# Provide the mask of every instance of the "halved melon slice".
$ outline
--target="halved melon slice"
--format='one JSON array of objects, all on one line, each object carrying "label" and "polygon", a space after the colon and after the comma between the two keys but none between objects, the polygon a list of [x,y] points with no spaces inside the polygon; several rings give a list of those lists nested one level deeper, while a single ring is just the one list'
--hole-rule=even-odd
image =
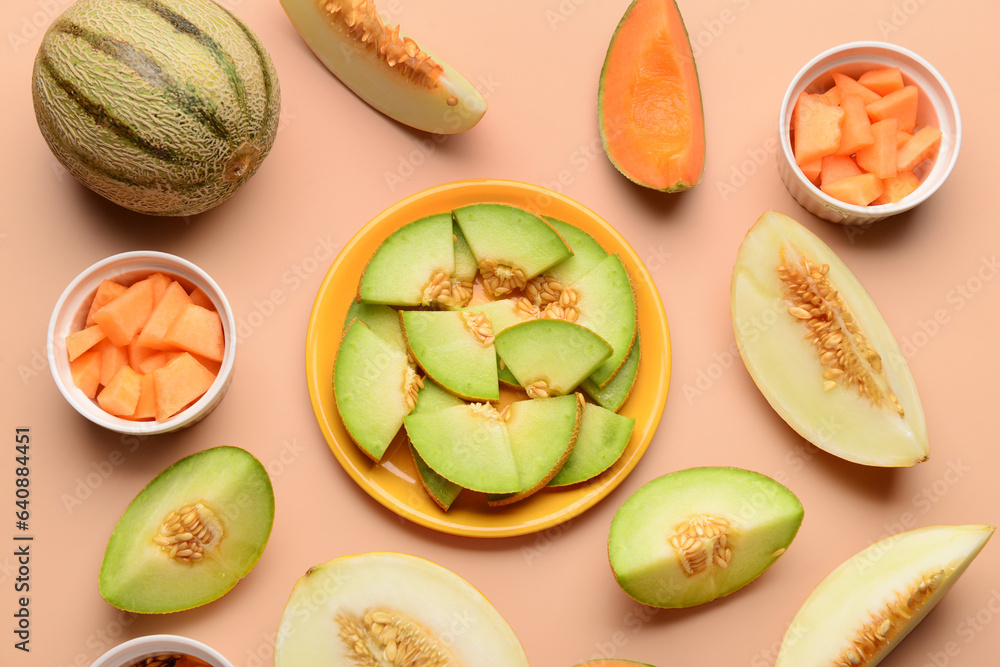
[{"label": "halved melon slice", "polygon": [[455,302],[453,307],[463,307],[468,305],[473,296],[473,288],[475,279],[478,273],[478,263],[458,225],[453,222],[453,234],[455,267],[451,277],[451,286],[452,296]]},{"label": "halved melon slice", "polygon": [[274,667],[386,666],[409,667],[496,665],[506,667],[528,667],[527,657],[512,629],[487,599],[466,580],[431,561],[400,553],[378,552],[341,557],[309,569],[294,587],[279,624],[275,640]]},{"label": "halved melon slice", "polygon": [[544,217],[567,242],[573,251],[572,256],[547,270],[541,275],[529,280],[523,291],[526,297],[537,306],[543,307],[550,303],[557,301],[564,287],[582,276],[602,261],[608,254],[590,234],[570,224],[549,216]]},{"label": "halved melon slice", "polygon": [[[411,443],[409,448],[423,486],[433,501],[444,510],[448,510],[463,488],[451,482],[435,472],[422,458]],[[416,405],[411,414],[429,413],[448,408],[464,405],[464,401],[443,388],[432,380],[425,378],[423,387],[418,391]]]},{"label": "halved melon slice", "polygon": [[822,449],[847,460],[873,466],[909,466],[928,458],[927,430],[917,390],[898,344],[868,293],[834,251],[804,227],[785,215],[771,211],[764,213],[748,233],[739,250],[731,283],[731,312],[736,342],[750,375],[773,408],[800,435]]},{"label": "halved melon slice", "polygon": [[375,109],[400,122],[418,129],[439,134],[451,134],[470,129],[481,119],[487,108],[486,100],[471,83],[450,65],[422,49],[409,37],[400,35],[399,27],[387,25],[378,13],[372,0],[330,0],[324,3],[313,0],[281,0],[281,4],[292,24],[321,62],[351,90]]},{"label": "halved melon slice", "polygon": [[395,231],[383,241],[369,261],[360,281],[358,299],[366,303],[406,306],[452,305],[450,277],[454,270],[454,248],[451,216],[447,214],[436,214],[408,223]]},{"label": "halved melon slice", "polygon": [[584,403],[580,428],[573,450],[561,468],[547,485],[555,487],[579,483],[591,479],[611,467],[622,455],[631,437],[635,421],[633,417],[627,417],[593,404]]},{"label": "halved melon slice", "polygon": [[923,619],[948,591],[982,549],[994,531],[994,527],[985,525],[933,526],[896,534],[874,544],[847,560],[824,579],[807,598],[787,630],[775,667],[828,667],[832,665],[850,665],[854,667],[875,667]]},{"label": "halved melon slice", "polygon": [[467,400],[487,401],[500,399],[494,338],[490,323],[483,314],[464,311],[401,311],[400,316],[408,348],[416,361],[429,377],[446,389]]},{"label": "halved melon slice", "polygon": [[402,324],[397,310],[389,306],[380,304],[369,304],[352,301],[348,309],[344,324],[345,333],[352,322],[356,319],[364,323],[377,336],[394,348],[401,350],[406,350],[406,344],[402,329]]},{"label": "halved melon slice", "polygon": [[631,352],[622,366],[612,379],[601,388],[589,378],[585,379],[580,385],[580,389],[599,405],[613,412],[619,411],[631,394],[638,372],[641,353],[639,335],[637,330],[636,339]]}]

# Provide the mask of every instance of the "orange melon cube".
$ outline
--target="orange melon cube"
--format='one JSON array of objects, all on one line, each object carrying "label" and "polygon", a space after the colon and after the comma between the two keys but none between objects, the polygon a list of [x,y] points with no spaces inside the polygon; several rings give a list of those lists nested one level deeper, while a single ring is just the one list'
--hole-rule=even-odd
[{"label": "orange melon cube", "polygon": [[941,142],[942,132],[937,128],[926,126],[918,131],[902,146],[898,149],[897,158],[897,170],[902,171],[911,171],[921,162],[934,156]]},{"label": "orange melon cube", "polygon": [[149,348],[162,350],[171,347],[163,341],[163,337],[172,323],[184,307],[191,302],[191,298],[178,282],[172,281],[168,286],[154,308],[148,320],[136,338],[136,344]]},{"label": "orange melon cube", "polygon": [[123,366],[128,365],[128,357],[127,348],[114,345],[110,340],[106,338],[98,344],[97,348],[101,353],[101,376],[100,383],[106,387],[113,377],[119,370]]},{"label": "orange melon cube", "polygon": [[141,375],[148,372],[142,369],[144,365],[150,357],[161,354],[161,351],[142,346],[135,342],[126,347],[129,366],[134,370]]},{"label": "orange melon cube", "polygon": [[177,354],[172,352],[153,350],[151,354],[140,359],[137,364],[130,363],[134,370],[144,375],[149,374],[167,364]]},{"label": "orange melon cube", "polygon": [[135,420],[152,419],[156,417],[155,386],[155,380],[152,374],[140,375],[140,391],[139,396],[135,410],[130,418]]},{"label": "orange melon cube", "polygon": [[213,311],[217,310],[215,305],[211,298],[199,287],[195,287],[190,293],[191,302],[202,307]]},{"label": "orange melon cube", "polygon": [[853,94],[860,96],[864,102],[866,106],[880,99],[881,95],[860,84],[850,76],[837,72],[833,72],[832,76],[835,82],[835,86],[841,90],[842,99],[848,95]]},{"label": "orange melon cube", "polygon": [[216,376],[203,366],[190,353],[183,353],[166,365],[153,373],[155,390],[156,421],[164,421],[175,415],[186,406],[201,397],[211,386]]},{"label": "orange melon cube", "polygon": [[898,129],[907,132],[913,131],[916,123],[918,96],[918,90],[916,86],[906,86],[866,105],[866,110],[873,124],[889,118],[895,118],[898,123]]},{"label": "orange melon cube", "polygon": [[801,165],[800,168],[804,175],[814,184],[818,184],[821,172],[822,162],[822,158],[820,158],[804,165]]},{"label": "orange melon cube", "polygon": [[836,181],[855,176],[863,173],[860,168],[850,156],[842,155],[832,155],[823,157],[820,176],[820,182],[822,186]]},{"label": "orange melon cube", "polygon": [[843,99],[840,106],[845,112],[842,128],[841,141],[837,151],[838,155],[851,155],[855,153],[861,148],[874,144],[874,138],[871,128],[871,124],[862,99],[858,94],[848,94]]},{"label": "orange melon cube", "polygon": [[98,325],[93,325],[75,333],[68,335],[65,340],[66,347],[70,362],[74,360],[82,354],[93,347],[107,336],[103,332]]},{"label": "orange melon cube", "polygon": [[877,198],[881,194],[883,189],[882,180],[871,173],[863,173],[859,175],[843,179],[821,186],[822,191],[832,197],[846,203],[861,206],[866,206]]},{"label": "orange melon cube", "polygon": [[901,131],[897,131],[897,149],[901,148],[911,137],[912,139],[913,134],[906,132]]},{"label": "orange melon cube", "polygon": [[873,91],[879,95],[884,96],[890,93],[903,88],[904,84],[901,72],[898,67],[886,67],[884,68],[878,68],[866,71],[857,78],[858,83]]},{"label": "orange melon cube", "polygon": [[157,272],[148,276],[145,280],[149,280],[153,288],[154,307],[162,297],[169,285],[173,280],[168,276],[162,273]]},{"label": "orange melon cube", "polygon": [[163,343],[207,358],[214,361],[222,361],[225,352],[224,335],[221,318],[218,313],[193,304],[187,304],[176,317],[163,337]]},{"label": "orange melon cube", "polygon": [[895,176],[883,180],[883,193],[877,199],[872,202],[873,205],[878,205],[890,203],[897,203],[905,197],[915,191],[920,184],[919,178],[911,171],[901,171]]},{"label": "orange melon cube", "polygon": [[117,282],[106,279],[100,283],[92,300],[86,321],[85,326],[89,327],[95,324],[94,314],[99,310],[126,291],[127,287]]},{"label": "orange melon cube", "polygon": [[97,349],[90,349],[70,362],[70,372],[76,386],[89,398],[95,398],[101,379],[101,352]]},{"label": "orange melon cube", "polygon": [[124,365],[118,371],[107,385],[97,395],[97,403],[107,412],[116,416],[129,417],[135,412],[140,393],[140,376],[128,366]]},{"label": "orange melon cube", "polygon": [[94,314],[95,322],[115,345],[124,346],[132,342],[151,315],[153,308],[153,283],[147,279],[133,284],[123,293],[104,306]]},{"label": "orange melon cube", "polygon": [[843,97],[843,91],[835,86],[832,87],[824,93],[820,94],[821,100],[832,106],[837,106],[841,104]]},{"label": "orange melon cube", "polygon": [[817,95],[807,94],[799,98],[792,128],[794,134],[793,148],[796,162],[800,167],[837,151],[841,137],[841,125],[844,115],[844,109],[827,104]]},{"label": "orange melon cube", "polygon": [[892,117],[872,124],[871,128],[875,140],[873,144],[858,150],[856,156],[857,164],[862,170],[872,173],[879,179],[895,176],[897,172],[897,119]]}]

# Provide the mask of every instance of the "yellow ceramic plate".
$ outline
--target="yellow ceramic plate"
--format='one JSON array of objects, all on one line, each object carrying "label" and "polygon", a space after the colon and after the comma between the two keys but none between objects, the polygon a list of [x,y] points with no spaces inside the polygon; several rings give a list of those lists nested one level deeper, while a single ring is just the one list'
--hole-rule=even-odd
[{"label": "yellow ceramic plate", "polygon": [[[322,283],[311,314],[306,340],[306,366],[308,387],[315,415],[329,446],[347,473],[372,497],[397,514],[423,526],[451,534],[482,537],[501,537],[527,534],[551,527],[582,513],[600,501],[628,475],[647,448],[659,422],[668,392],[670,368],[670,344],[666,318],[658,291],[639,257],[619,233],[593,212],[570,199],[542,187],[502,180],[472,180],[437,186],[400,201],[367,223],[338,255]],[[620,255],[633,278],[641,337],[641,362],[632,394],[620,412],[636,419],[633,435],[622,457],[606,472],[587,483],[556,489],[545,489],[520,502],[498,508],[488,508],[484,494],[464,491],[446,513],[425,494],[402,434],[397,436],[380,463],[374,463],[354,444],[338,416],[332,389],[332,373],[346,314],[366,264],[381,242],[392,232],[412,220],[477,202],[500,202],[518,205],[566,221],[590,233],[606,250]]]}]

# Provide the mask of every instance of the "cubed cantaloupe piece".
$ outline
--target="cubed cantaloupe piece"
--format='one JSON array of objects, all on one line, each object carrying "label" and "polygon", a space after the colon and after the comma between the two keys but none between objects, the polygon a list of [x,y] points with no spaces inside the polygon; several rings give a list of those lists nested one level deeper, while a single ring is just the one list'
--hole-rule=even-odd
[{"label": "cubed cantaloupe piece", "polygon": [[820,184],[825,185],[846,178],[858,175],[863,173],[861,169],[851,157],[846,155],[832,155],[823,157],[820,176]]},{"label": "cubed cantaloupe piece", "polygon": [[75,384],[87,397],[92,399],[96,397],[97,391],[101,383],[101,351],[97,349],[90,349],[70,362],[70,372]]},{"label": "cubed cantaloupe piece", "polygon": [[128,356],[127,347],[117,346],[109,339],[105,338],[94,348],[99,350],[101,354],[101,384],[107,386],[113,377],[122,366],[128,365]]},{"label": "cubed cantaloupe piece", "polygon": [[130,417],[135,420],[152,419],[156,417],[155,386],[155,379],[153,374],[148,374],[144,375],[140,375],[140,389],[139,398],[135,410]]},{"label": "cubed cantaloupe piece", "polygon": [[919,178],[911,171],[898,172],[897,175],[883,180],[883,192],[877,199],[872,202],[873,205],[878,205],[898,202],[916,190],[920,183]]},{"label": "cubed cantaloupe piece", "polygon": [[155,389],[156,415],[157,421],[165,421],[208,391],[215,379],[215,375],[199,363],[191,354],[182,353],[165,366],[153,372]]},{"label": "cubed cantaloupe piece", "polygon": [[137,365],[132,365],[133,369],[142,374],[149,374],[167,364],[177,354],[176,352],[155,350],[150,356],[145,356],[139,361]]},{"label": "cubed cantaloupe piece", "polygon": [[153,308],[153,282],[147,278],[132,284],[126,291],[103,307],[94,314],[95,321],[115,345],[124,346],[132,342],[151,315]]},{"label": "cubed cantaloupe piece", "polygon": [[158,272],[147,276],[146,280],[149,280],[153,289],[154,308],[161,298],[170,284],[173,280],[168,276],[162,273]]},{"label": "cubed cantaloupe piece", "polygon": [[141,375],[149,372],[143,369],[149,358],[162,353],[162,351],[140,345],[135,342],[126,347],[129,366],[134,370]]},{"label": "cubed cantaloupe piece", "polygon": [[98,343],[106,337],[103,331],[99,326],[93,325],[77,332],[71,334],[66,337],[65,342],[69,360],[72,361],[88,350],[92,348]]},{"label": "cubed cantaloupe piece", "polygon": [[149,348],[162,350],[172,347],[163,341],[163,337],[184,306],[192,302],[191,298],[183,287],[177,281],[172,281],[168,286],[154,308],[149,318],[136,338],[136,344]]},{"label": "cubed cantaloupe piece", "polygon": [[841,90],[841,99],[846,96],[852,94],[859,95],[866,105],[876,101],[882,97],[879,94],[860,84],[853,78],[839,72],[833,72],[832,76],[835,82],[835,86]]},{"label": "cubed cantaloupe piece", "polygon": [[221,319],[218,313],[193,304],[186,304],[162,338],[164,343],[214,361],[222,361],[225,350],[224,332]]},{"label": "cubed cantaloupe piece", "polygon": [[841,138],[841,125],[844,115],[844,110],[837,106],[832,106],[824,102],[818,95],[807,94],[799,97],[792,127],[795,159],[799,166],[810,163],[837,151]]},{"label": "cubed cantaloupe piece", "polygon": [[897,169],[902,172],[911,171],[921,162],[934,156],[941,142],[942,134],[940,130],[926,125],[919,130],[904,144],[898,149],[897,158]]},{"label": "cubed cantaloupe piece", "polygon": [[127,365],[123,365],[105,387],[97,395],[97,403],[108,413],[116,416],[129,417],[134,413],[139,399],[140,391],[140,375],[133,370]]},{"label": "cubed cantaloupe piece", "polygon": [[900,89],[904,87],[904,82],[902,77],[901,70],[897,67],[885,67],[868,70],[861,74],[857,79],[858,83],[873,91],[879,95],[883,96]]},{"label": "cubed cantaloupe piece", "polygon": [[85,326],[89,327],[95,324],[94,314],[99,310],[126,291],[127,287],[120,283],[107,279],[101,282],[96,291],[90,306]]},{"label": "cubed cantaloupe piece", "polygon": [[822,158],[820,158],[804,165],[800,165],[800,168],[803,173],[812,183],[817,184],[819,183],[822,165]]},{"label": "cubed cantaloupe piece", "polygon": [[897,175],[897,120],[894,116],[872,124],[871,128],[875,140],[872,145],[859,149],[856,156],[857,164],[862,170],[872,173],[880,179],[888,178]]},{"label": "cubed cantaloupe piece", "polygon": [[863,173],[859,175],[839,180],[829,184],[821,186],[821,190],[830,196],[843,202],[860,206],[866,206],[874,200],[881,194],[883,189],[882,180],[871,173]]},{"label": "cubed cantaloupe piece", "polygon": [[861,97],[855,94],[846,95],[840,105],[845,113],[842,125],[842,134],[840,144],[836,152],[840,155],[850,156],[862,148],[870,146],[874,143],[874,137],[872,133],[870,120],[866,111],[864,103]]},{"label": "cubed cantaloupe piece", "polygon": [[199,287],[195,287],[190,293],[191,302],[195,304],[203,307],[209,310],[215,311],[217,310],[215,305],[211,298]]},{"label": "cubed cantaloupe piece", "polygon": [[866,110],[873,124],[889,118],[895,118],[898,123],[898,129],[909,133],[915,128],[918,102],[918,90],[916,86],[905,86],[900,89],[892,92],[876,101],[866,105]]}]

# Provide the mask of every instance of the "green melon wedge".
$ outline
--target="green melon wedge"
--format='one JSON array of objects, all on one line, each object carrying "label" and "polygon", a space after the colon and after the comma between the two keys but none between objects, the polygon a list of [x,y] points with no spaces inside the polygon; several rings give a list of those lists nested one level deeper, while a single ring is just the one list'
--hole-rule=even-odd
[{"label": "green melon wedge", "polygon": [[478,401],[499,400],[496,355],[492,334],[488,332],[488,322],[484,330],[482,323],[473,318],[470,313],[458,311],[401,311],[400,315],[407,344],[413,357],[428,376],[449,391],[464,399]]},{"label": "green melon wedge", "polygon": [[548,269],[541,275],[529,280],[524,290],[525,295],[536,305],[541,306],[558,299],[561,289],[581,277],[607,257],[608,253],[590,234],[570,224],[546,215],[545,218],[567,242],[573,251],[572,256]]},{"label": "green melon wedge", "polygon": [[406,224],[387,237],[374,253],[364,271],[359,286],[359,300],[363,302],[400,306],[426,306],[438,303],[448,306],[451,302],[450,277],[455,270],[454,247],[451,216],[445,213],[428,216]]},{"label": "green melon wedge", "polygon": [[392,347],[406,351],[406,346],[398,311],[392,307],[380,304],[370,304],[352,301],[349,307],[344,326],[345,333],[352,321],[356,319],[366,324],[373,333]]},{"label": "green melon wedge", "polygon": [[521,491],[519,478],[506,427],[502,417],[490,403],[472,403],[427,413],[408,415],[403,421],[410,441],[420,456],[433,470],[446,479],[467,489],[487,493],[512,493]]},{"label": "green melon wedge", "polygon": [[598,386],[592,379],[588,378],[583,381],[580,386],[581,390],[599,405],[614,412],[619,411],[631,394],[638,372],[640,357],[640,346],[639,333],[637,332],[636,339],[631,352],[622,366],[612,379],[602,387]]},{"label": "green melon wedge", "polygon": [[458,225],[453,220],[453,234],[455,267],[451,277],[452,296],[455,302],[452,307],[465,307],[473,297],[473,285],[478,272],[478,263]]},{"label": "green melon wedge", "polygon": [[582,482],[594,478],[612,466],[622,455],[631,437],[636,419],[617,414],[608,409],[586,402],[583,407],[579,434],[574,448],[562,467],[549,482],[549,486],[565,486]]},{"label": "green melon wedge", "polygon": [[560,320],[538,319],[515,325],[504,330],[495,339],[496,350],[507,367],[531,398],[570,394],[613,353],[611,346],[591,330],[579,325]]},{"label": "green melon wedge", "polygon": [[[434,502],[443,510],[447,511],[461,492],[462,487],[449,481],[435,472],[422,458],[410,442],[409,448],[419,475],[422,486]],[[464,405],[464,401],[431,380],[425,378],[423,387],[418,391],[416,404],[411,414],[421,414],[433,412],[452,407]]]},{"label": "green melon wedge", "polygon": [[[465,311],[483,313],[490,322],[494,335],[516,324],[537,318],[540,312],[538,308],[524,298],[512,298],[485,302],[464,308]],[[520,386],[516,378],[506,366],[502,359],[497,354],[497,373],[499,382],[509,386],[516,387]]]}]

